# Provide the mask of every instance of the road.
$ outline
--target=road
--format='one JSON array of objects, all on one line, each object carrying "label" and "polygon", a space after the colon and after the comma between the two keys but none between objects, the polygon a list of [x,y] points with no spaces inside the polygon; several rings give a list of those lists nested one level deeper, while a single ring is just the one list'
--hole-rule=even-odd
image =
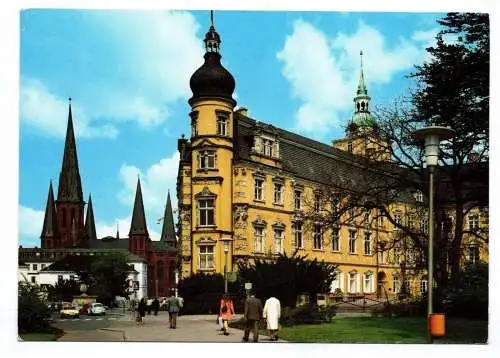
[{"label": "road", "polygon": [[122,311],[111,310],[107,312],[107,314],[103,316],[90,316],[84,315],[77,318],[67,318],[61,319],[59,315],[55,314],[52,318],[53,322],[53,326],[57,327],[65,331],[88,331],[111,327],[116,323],[119,317],[123,314]]}]

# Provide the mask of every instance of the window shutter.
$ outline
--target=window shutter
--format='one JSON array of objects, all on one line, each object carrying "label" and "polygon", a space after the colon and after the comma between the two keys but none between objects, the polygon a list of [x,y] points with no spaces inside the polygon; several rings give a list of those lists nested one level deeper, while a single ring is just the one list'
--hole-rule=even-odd
[{"label": "window shutter", "polygon": [[357,283],[356,288],[356,293],[361,292],[362,292],[361,287],[361,274],[359,273],[357,273],[356,276]]}]

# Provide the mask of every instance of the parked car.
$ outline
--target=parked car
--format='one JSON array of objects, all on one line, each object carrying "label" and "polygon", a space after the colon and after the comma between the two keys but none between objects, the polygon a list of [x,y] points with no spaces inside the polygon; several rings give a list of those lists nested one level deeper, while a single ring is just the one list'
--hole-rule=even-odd
[{"label": "parked car", "polygon": [[59,313],[61,318],[71,317],[74,318],[79,318],[79,311],[76,307],[70,306],[63,306]]},{"label": "parked car", "polygon": [[106,313],[106,309],[102,303],[92,303],[89,307],[87,312],[89,316],[90,315],[105,315]]}]

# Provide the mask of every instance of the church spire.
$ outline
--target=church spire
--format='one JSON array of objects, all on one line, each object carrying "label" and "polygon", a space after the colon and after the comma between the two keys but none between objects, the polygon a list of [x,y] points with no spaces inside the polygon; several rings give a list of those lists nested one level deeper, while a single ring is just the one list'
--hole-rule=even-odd
[{"label": "church spire", "polygon": [[89,193],[89,197],[87,211],[85,223],[85,232],[87,237],[85,238],[88,240],[97,240],[96,230],[92,201],[91,196]]},{"label": "church spire", "polygon": [[172,207],[171,203],[170,192],[168,192],[164,215],[163,220],[163,225],[161,237],[161,241],[171,244],[174,247],[176,242],[176,237],[174,223]]},{"label": "church spire", "polygon": [[138,177],[133,213],[129,235],[129,236],[134,235],[148,235],[144,206],[140,181],[140,178]]},{"label": "church spire", "polygon": [[360,73],[359,82],[357,88],[356,94],[353,100],[354,102],[354,113],[352,117],[348,131],[352,133],[356,132],[359,127],[372,127],[374,122],[369,110],[369,103],[371,98],[369,98],[364,76],[363,61],[363,51],[360,51]]},{"label": "church spire", "polygon": [[55,206],[53,190],[52,183],[52,179],[50,182],[48,195],[45,213],[42,231],[41,235],[42,243],[42,247],[44,247],[43,242],[44,238],[56,238],[58,235],[58,230],[56,210]]},{"label": "church spire", "polygon": [[67,129],[65,143],[62,166],[59,178],[58,195],[57,200],[60,202],[64,202],[83,203],[83,195],[80,174],[79,172],[75,138],[73,124],[71,102],[71,98],[69,98],[69,107]]},{"label": "church spire", "polygon": [[357,95],[367,95],[367,91],[364,78],[363,65],[363,51],[360,51],[360,76],[357,91]]}]

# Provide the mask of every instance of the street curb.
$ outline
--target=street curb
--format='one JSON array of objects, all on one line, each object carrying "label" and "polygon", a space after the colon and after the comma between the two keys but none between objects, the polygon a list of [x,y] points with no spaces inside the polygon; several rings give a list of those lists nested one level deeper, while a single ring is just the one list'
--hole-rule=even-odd
[{"label": "street curb", "polygon": [[97,329],[97,331],[105,331],[118,332],[122,334],[123,341],[127,341],[126,334],[125,336],[125,331],[120,329],[106,328],[99,328],[101,329]]}]

